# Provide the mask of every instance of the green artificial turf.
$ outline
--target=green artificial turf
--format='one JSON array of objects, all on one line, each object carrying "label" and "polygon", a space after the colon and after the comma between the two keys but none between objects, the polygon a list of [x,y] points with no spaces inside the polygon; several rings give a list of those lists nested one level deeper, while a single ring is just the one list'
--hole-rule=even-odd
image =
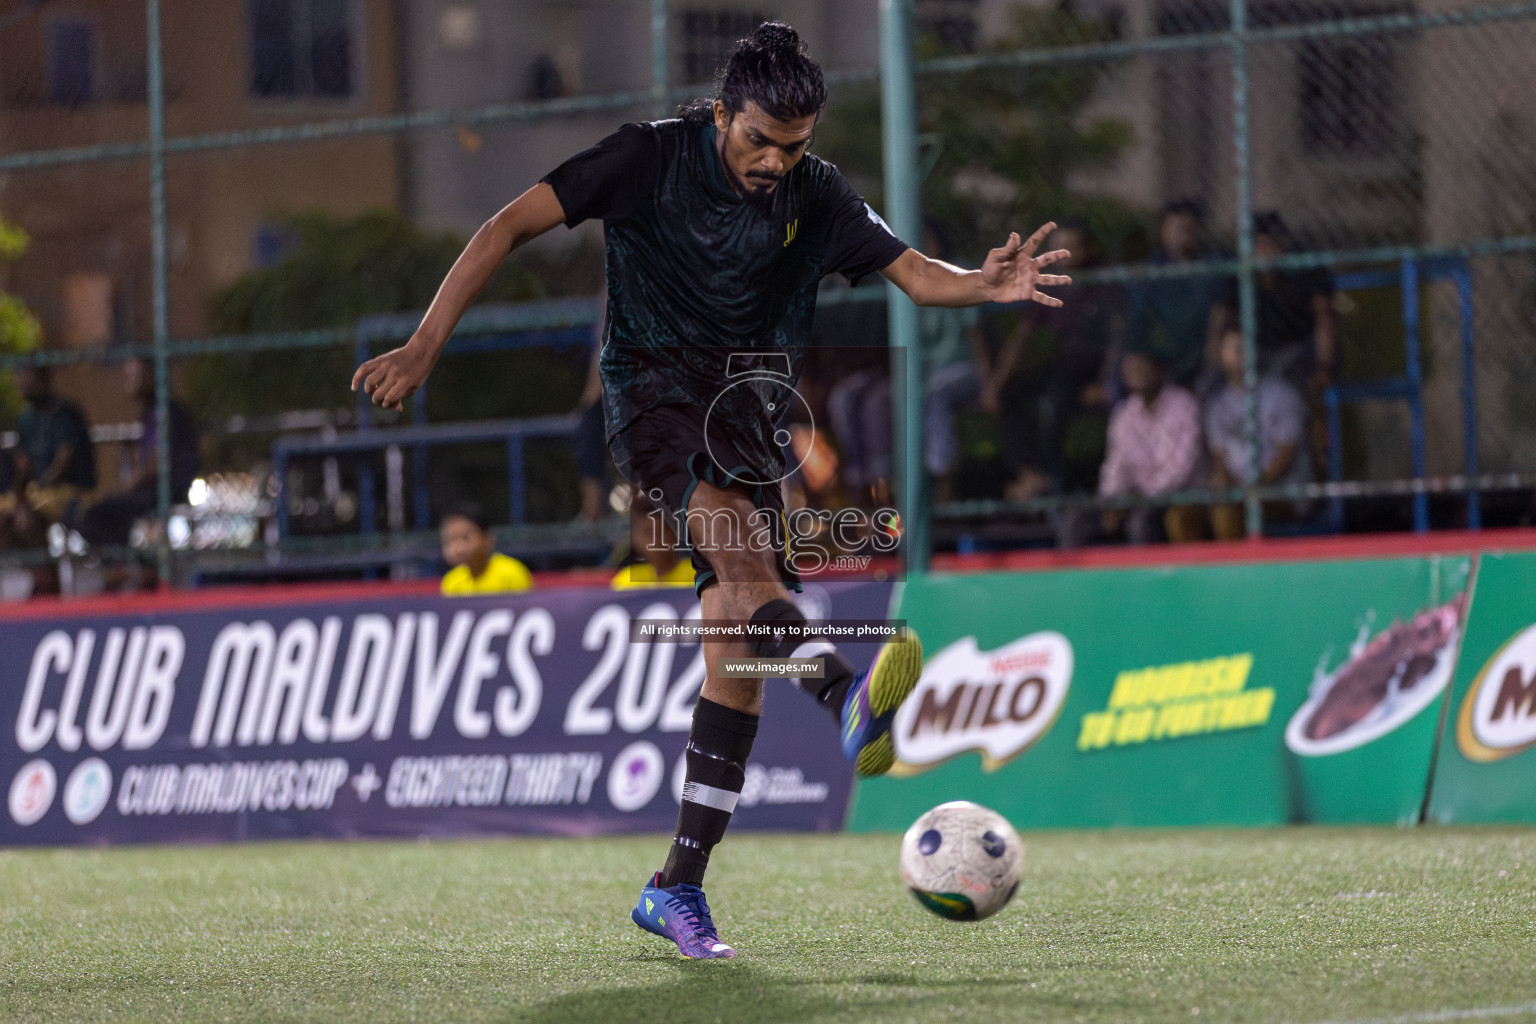
[{"label": "green artificial turf", "polygon": [[1536,831],[1419,829],[1056,833],[1029,835],[1025,880],[1014,903],[992,920],[968,925],[945,922],[921,910],[897,880],[895,836],[733,836],[716,852],[708,889],[724,937],[742,951],[737,961],[686,962],[626,919],[638,887],[665,847],[662,839],[309,843],[0,852],[0,1021],[719,1021],[734,1024],[762,1021],[1149,1021],[1536,1020]]}]

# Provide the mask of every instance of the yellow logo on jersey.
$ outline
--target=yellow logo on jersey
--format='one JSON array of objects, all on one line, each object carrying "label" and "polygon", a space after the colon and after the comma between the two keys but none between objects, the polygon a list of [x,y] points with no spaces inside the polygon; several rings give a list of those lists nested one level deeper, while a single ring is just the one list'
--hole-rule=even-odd
[{"label": "yellow logo on jersey", "polygon": [[786,238],[783,243],[783,247],[787,247],[796,238],[798,230],[798,218],[786,225]]}]

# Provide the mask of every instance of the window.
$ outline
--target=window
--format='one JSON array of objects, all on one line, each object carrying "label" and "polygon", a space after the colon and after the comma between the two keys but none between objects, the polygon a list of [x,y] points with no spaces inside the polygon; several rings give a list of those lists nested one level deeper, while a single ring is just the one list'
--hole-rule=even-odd
[{"label": "window", "polygon": [[1311,40],[1299,46],[1297,61],[1300,96],[1300,137],[1306,153],[1319,155],[1380,155],[1390,153],[1400,142],[1401,113],[1398,106],[1397,68],[1392,40],[1380,37],[1362,36],[1339,40]]},{"label": "window", "polygon": [[734,10],[700,11],[683,11],[682,18],[683,36],[681,56],[683,74],[686,85],[711,81],[739,39],[749,36],[761,23],[770,19],[760,13]]},{"label": "window", "polygon": [[72,18],[60,18],[49,24],[47,40],[47,93],[50,104],[62,106],[81,106],[91,103],[95,97],[95,26],[90,22]]},{"label": "window", "polygon": [[253,239],[252,251],[254,266],[259,269],[269,268],[281,262],[293,248],[296,242],[295,231],[291,226],[285,224],[263,223],[257,226]]},{"label": "window", "polygon": [[117,336],[117,303],[115,283],[108,274],[97,272],[75,272],[64,276],[62,291],[64,309],[63,340],[70,348],[85,348],[105,346]]},{"label": "window", "polygon": [[250,0],[251,66],[251,94],[272,99],[343,98],[353,95],[357,60],[351,4],[348,0]]}]

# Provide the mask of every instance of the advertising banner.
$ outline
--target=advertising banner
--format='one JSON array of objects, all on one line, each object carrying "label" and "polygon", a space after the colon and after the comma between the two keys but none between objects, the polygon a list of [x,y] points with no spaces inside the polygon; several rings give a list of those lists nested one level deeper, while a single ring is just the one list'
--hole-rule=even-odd
[{"label": "advertising banner", "polygon": [[1443,699],[1456,664],[1470,558],[1431,556],[1357,561],[935,576],[906,583],[900,615],[922,632],[927,660],[919,687],[895,718],[898,763],[891,776],[858,784],[851,820],[853,829],[904,830],[921,812],[947,799],[970,799],[996,808],[1020,827],[1259,825],[1296,821],[1412,822],[1421,814]]},{"label": "advertising banner", "polygon": [[[158,612],[152,602],[123,613],[0,620],[0,717],[13,726],[0,740],[0,781],[8,786],[7,814],[0,816],[0,844],[37,844],[226,840],[312,836],[399,836],[498,833],[585,834],[673,829],[682,785],[682,755],[705,668],[698,643],[632,643],[631,619],[679,620],[700,615],[691,590],[562,590],[490,598],[390,597],[323,603],[210,606]],[[769,683],[765,713],[733,827],[823,831],[842,827],[852,777],[829,715],[784,682]],[[891,592],[887,583],[808,584],[800,600],[808,619],[885,619]]]},{"label": "advertising banner", "polygon": [[1536,677],[1536,554],[1483,554],[1479,562],[1475,600],[1449,706],[1431,791],[1428,820],[1446,823],[1536,821]]}]

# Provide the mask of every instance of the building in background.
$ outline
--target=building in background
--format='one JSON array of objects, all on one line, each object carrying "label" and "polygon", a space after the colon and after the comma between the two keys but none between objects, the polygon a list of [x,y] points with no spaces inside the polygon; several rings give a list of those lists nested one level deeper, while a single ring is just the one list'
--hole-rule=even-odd
[{"label": "building in background", "polygon": [[[285,210],[316,209],[345,214],[380,206],[398,207],[423,226],[468,233],[558,162],[629,120],[654,117],[671,107],[652,100],[651,0],[162,0],[170,136],[410,110],[453,109],[629,93],[630,105],[553,116],[170,157],[171,330],[182,337],[199,333],[209,293],[282,251],[273,218]],[[1280,210],[1307,248],[1434,244],[1535,234],[1536,187],[1529,174],[1536,77],[1526,74],[1536,23],[1521,20],[1415,33],[1348,34],[1260,43],[1249,49],[1254,207]],[[0,210],[30,232],[34,248],[10,273],[9,284],[41,315],[52,345],[97,346],[150,336],[148,183],[145,160],[133,159],[0,174]],[[136,0],[0,0],[0,144],[7,152],[143,140],[147,123],[143,6]],[[1072,173],[1073,192],[1118,200],[1149,215],[1168,199],[1194,195],[1206,201],[1215,233],[1230,239],[1236,224],[1232,51],[1219,45],[1111,61],[1077,118],[1116,120],[1129,127],[1130,141],[1111,161]],[[829,72],[874,68],[879,60],[878,0],[672,0],[668,5],[668,81],[702,87],[732,42],[767,17],[791,21]],[[1476,261],[1477,313],[1484,468],[1517,468],[1536,435],[1536,420],[1518,383],[1535,371],[1529,345],[1536,288],[1525,257],[1492,257]],[[1223,0],[914,0],[919,32],[961,51],[991,49],[1012,35],[1020,12],[1062,11],[1102,26],[1100,38],[1132,40],[1223,32],[1229,15]],[[1427,288],[1425,392],[1431,473],[1460,468],[1460,312],[1446,284]],[[1476,5],[1476,0],[1337,0],[1252,0],[1249,22],[1258,29]],[[1399,407],[1357,410],[1370,442],[1365,475],[1401,475],[1407,468]],[[539,240],[531,253],[584,268],[561,280],[572,290],[594,289],[600,228],[591,224]],[[60,377],[64,392],[81,396],[80,370]],[[1389,303],[1381,335],[1400,330]],[[979,193],[1009,186],[977,179]],[[92,407],[99,420],[125,415]],[[851,87],[833,81],[834,102]]]},{"label": "building in background", "polygon": [[[162,0],[167,136],[176,137],[392,112],[398,108],[398,41],[391,0]],[[255,146],[168,157],[170,328],[175,337],[203,333],[209,295],[254,266],[275,258],[282,246],[275,220],[287,211],[322,210],[342,215],[399,205],[398,136],[368,135],[323,142]],[[29,233],[33,247],[10,275],[9,286],[40,315],[48,346],[88,348],[149,339],[152,333],[149,173],[143,157],[0,173],[0,210]],[[145,5],[121,0],[41,0],[0,6],[0,147],[10,152],[143,141],[148,131]],[[101,369],[80,365],[60,375],[60,390],[84,401],[96,422],[131,418],[126,401]]]},{"label": "building in background", "polygon": [[[652,87],[651,0],[403,0],[405,90],[409,109],[470,108],[488,104],[619,93],[646,94]],[[407,177],[410,213],[423,224],[468,233],[564,159],[599,140],[625,121],[654,118],[663,112],[646,97],[633,105],[553,118],[418,132],[410,138]],[[679,0],[669,5],[669,78],[674,85],[700,84],[702,93],[731,45],[765,19],[781,19],[794,25],[825,69],[872,68],[878,63],[878,0]],[[601,228],[588,224],[573,236],[557,231],[536,244],[547,252],[597,246]]]},{"label": "building in background", "polygon": [[[1528,163],[1532,77],[1523,71],[1536,31],[1526,21],[1449,32],[1346,34],[1260,44],[1249,49],[1253,207],[1280,210],[1306,249],[1453,243],[1464,238],[1528,233],[1536,188],[1509,172]],[[623,120],[657,117],[658,107],[642,97],[652,84],[650,0],[403,0],[405,93],[411,110],[629,92],[640,98],[633,106],[540,120],[415,133],[404,161],[409,211],[424,223],[468,232],[562,159],[597,140]],[[1074,192],[1117,199],[1151,215],[1167,200],[1194,195],[1205,202],[1218,241],[1235,235],[1236,193],[1232,53],[1220,45],[1111,61],[1078,118],[1116,120],[1130,127],[1131,143],[1105,165],[1072,173]],[[670,81],[703,83],[731,43],[765,17],[794,23],[829,72],[878,65],[878,0],[674,0],[669,6]],[[1100,24],[1099,39],[1142,39],[1225,32],[1230,11],[1223,0],[914,0],[918,32],[960,51],[994,48],[1015,34],[1020,11],[1062,11]],[[1431,432],[1428,454],[1432,473],[1460,470],[1460,312],[1447,284],[1428,288],[1425,396],[1430,419],[1447,427]],[[1531,365],[1521,346],[1529,335],[1532,286],[1523,260],[1478,265],[1478,344],[1493,366]],[[1520,413],[1519,374],[1495,373],[1484,382],[1483,464],[1513,468],[1536,430],[1536,419]],[[1408,0],[1252,0],[1249,23],[1260,30],[1414,12]],[[1353,410],[1367,477],[1410,473],[1401,408],[1380,404]],[[537,245],[546,252],[585,249],[581,267],[596,266],[599,228],[589,224],[577,233],[553,232]],[[1386,322],[1368,330],[1391,349],[1401,331],[1388,300]],[[1006,194],[1010,183],[980,180],[974,182],[983,200]],[[1435,0],[1434,8],[1475,7],[1474,0]]]}]

